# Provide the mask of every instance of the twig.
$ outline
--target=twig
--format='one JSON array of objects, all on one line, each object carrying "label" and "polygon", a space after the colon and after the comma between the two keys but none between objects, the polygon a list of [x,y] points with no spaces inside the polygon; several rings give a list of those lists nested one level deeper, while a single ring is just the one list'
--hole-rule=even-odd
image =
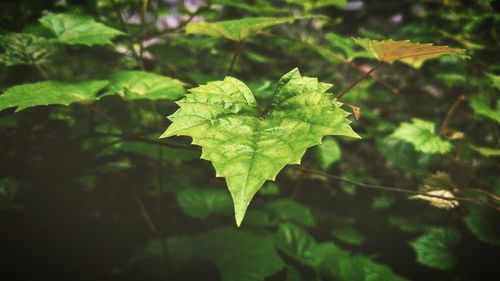
[{"label": "twig", "polygon": [[452,184],[454,191],[460,194],[461,194],[472,201],[480,205],[482,205],[490,208],[500,212],[500,207],[494,205],[480,198],[471,196],[465,192],[462,188],[457,185],[453,183]]},{"label": "twig", "polygon": [[157,235],[158,233],[157,229],[154,224],[149,215],[142,201],[137,192],[136,188],[134,186],[134,195],[137,203],[141,212],[141,214],[146,222],[150,230],[153,235]]},{"label": "twig", "polygon": [[383,61],[379,61],[374,67],[367,72],[366,72],[355,81],[338,95],[339,96],[335,97],[336,100],[340,100],[346,93],[356,86],[363,80],[377,69],[384,63]]},{"label": "twig", "polygon": [[242,40],[240,41],[238,41],[234,53],[232,60],[226,74],[226,76],[229,76],[231,73],[233,69],[235,63],[241,51],[242,46],[244,41]]},{"label": "twig", "polygon": [[[122,15],[116,2],[116,0],[110,0],[112,4],[112,6],[119,21],[122,26],[123,30],[130,36],[128,28],[126,23]],[[141,69],[144,69],[143,58],[137,52],[134,47],[133,37],[130,37],[131,40],[127,40],[128,44],[133,56],[139,65]]]},{"label": "twig", "polygon": [[[142,38],[145,32],[145,28],[147,12],[148,0],[144,0],[142,1],[141,20],[141,26],[140,28],[141,36]],[[145,68],[144,63],[144,47],[141,39],[138,40],[139,48],[139,53],[141,61],[141,63],[140,65],[142,70],[146,69]]]},{"label": "twig", "polygon": [[117,123],[115,120],[103,111],[101,110],[96,106],[92,104],[86,104],[86,107],[90,109],[90,110],[94,112],[103,119],[107,121],[112,124],[116,125]]},{"label": "twig", "polygon": [[486,190],[479,188],[463,188],[463,190],[466,190],[474,192],[478,192],[483,194],[486,195],[492,199],[496,201],[500,201],[500,196],[498,196]]},{"label": "twig", "polygon": [[466,96],[464,95],[460,95],[455,101],[450,108],[447,113],[440,129],[440,131],[439,131],[441,135],[445,134],[447,131],[449,122],[451,119],[454,113],[458,107],[461,103],[462,102],[466,100]]},{"label": "twig", "polygon": [[415,195],[423,195],[436,198],[448,200],[467,201],[475,202],[472,198],[453,197],[453,198],[441,196],[433,195],[423,192],[415,191],[407,189],[378,185],[370,184],[359,182],[346,178],[329,174],[324,172],[308,168],[297,166],[297,169],[320,175],[330,179],[339,180],[353,184],[362,187],[381,190],[394,192],[405,193]]},{"label": "twig", "polygon": [[121,140],[137,141],[150,144],[155,144],[160,146],[164,146],[178,148],[193,150],[197,149],[193,146],[185,144],[173,142],[159,141],[154,140],[133,135],[129,135],[112,133],[103,133],[97,132],[95,133],[94,133],[90,136],[84,136],[80,138],[84,139],[90,137],[115,137],[123,139]]}]

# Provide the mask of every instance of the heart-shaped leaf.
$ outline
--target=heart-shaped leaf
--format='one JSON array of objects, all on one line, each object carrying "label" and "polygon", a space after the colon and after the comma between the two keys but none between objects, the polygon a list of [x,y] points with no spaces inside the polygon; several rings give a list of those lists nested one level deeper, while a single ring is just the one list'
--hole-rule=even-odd
[{"label": "heart-shaped leaf", "polygon": [[168,137],[176,135],[192,136],[194,144],[202,147],[202,158],[213,162],[218,177],[225,177],[233,199],[235,210],[236,224],[240,225],[250,201],[266,180],[274,180],[279,171],[287,164],[299,164],[307,148],[320,144],[324,135],[340,135],[359,138],[350,126],[350,121],[345,118],[349,113],[340,108],[341,103],[332,101],[332,96],[325,92],[333,85],[320,82],[315,78],[301,76],[298,70],[294,69],[282,77],[278,83],[268,107],[262,110],[250,90],[243,82],[228,76],[222,81],[211,82],[190,90],[186,97],[178,102],[180,109],[168,118],[173,122],[161,137]]}]

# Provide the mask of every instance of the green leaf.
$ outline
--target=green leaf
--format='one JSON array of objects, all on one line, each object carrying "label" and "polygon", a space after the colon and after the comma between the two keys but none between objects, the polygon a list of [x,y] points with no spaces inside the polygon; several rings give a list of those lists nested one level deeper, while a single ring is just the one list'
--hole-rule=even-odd
[{"label": "green leaf", "polygon": [[360,245],[364,242],[365,238],[365,236],[351,225],[346,225],[341,227],[337,227],[332,231],[332,235],[339,240],[346,243],[354,245]]},{"label": "green leaf", "polygon": [[173,123],[161,137],[168,137],[176,135],[192,136],[194,144],[202,147],[202,158],[213,162],[218,177],[225,177],[234,202],[236,223],[240,225],[250,201],[266,180],[274,180],[280,170],[287,164],[299,164],[307,148],[319,144],[324,135],[342,135],[352,137],[360,137],[349,127],[350,121],[344,117],[350,114],[340,108],[341,103],[333,102],[331,96],[325,92],[332,85],[318,82],[316,78],[302,77],[296,68],[282,77],[279,81],[270,104],[265,110],[261,112],[253,94],[243,82],[229,76],[222,81],[216,81],[190,90],[186,97],[177,103],[181,108],[169,118]]},{"label": "green leaf", "polygon": [[[168,261],[171,264],[181,265],[189,260],[195,261],[198,260],[209,261],[215,264],[219,270],[223,281],[259,281],[280,271],[284,266],[283,262],[276,251],[272,240],[261,235],[259,236],[246,232],[232,228],[219,228],[192,236],[184,237],[172,237],[166,240],[167,247]],[[135,265],[160,274],[164,271],[164,267],[161,243],[159,240],[155,240],[132,261]],[[175,279],[183,279],[179,275]]]},{"label": "green leaf", "polygon": [[342,7],[346,5],[347,1],[348,0],[286,0],[287,4],[288,3],[299,5],[303,7],[305,11],[309,13],[310,12],[314,10],[332,6],[338,7]]},{"label": "green leaf", "polygon": [[450,269],[457,265],[457,260],[452,253],[452,251],[459,243],[461,239],[460,233],[456,230],[451,228],[441,228],[435,227],[427,229],[423,235],[416,239],[410,242],[410,244],[414,249],[416,253],[418,262],[429,267],[444,270]]},{"label": "green leaf", "polygon": [[108,82],[104,80],[94,80],[78,83],[59,82],[53,81],[47,81],[30,84],[17,85],[6,90],[0,97],[0,110],[13,107],[17,107],[16,112],[17,112],[29,107],[55,104],[68,105],[72,103],[80,103],[87,104],[99,99],[98,92],[106,86]]},{"label": "green leaf", "polygon": [[465,223],[470,232],[475,235],[478,239],[486,243],[493,245],[500,245],[500,226],[496,222],[500,221],[500,216],[498,213],[488,209],[484,207],[471,207],[469,212],[463,219]]},{"label": "green leaf", "polygon": [[311,248],[310,253],[314,258],[315,268],[318,268],[322,274],[332,280],[347,281],[382,281],[389,280],[394,281],[407,280],[396,274],[388,267],[382,264],[380,264],[367,257],[359,255],[354,255],[330,242],[318,244],[316,247]]},{"label": "green leaf", "polygon": [[49,14],[44,16],[39,20],[42,25],[47,28],[56,36],[55,41],[61,43],[73,45],[79,44],[86,45],[108,45],[112,44],[111,39],[116,36],[123,34],[122,32],[113,28],[107,26],[101,23],[96,22],[93,18],[84,15],[66,14]]},{"label": "green leaf", "polygon": [[311,251],[317,244],[315,240],[304,230],[296,225],[287,223],[279,224],[278,232],[275,238],[276,247],[291,257],[295,259],[305,265],[314,266],[314,257],[311,252]]},{"label": "green leaf", "polygon": [[360,48],[353,39],[342,36],[335,33],[330,33],[325,34],[325,37],[329,42],[334,49],[338,49],[348,60],[352,60],[356,58],[371,58],[372,54],[364,48]]},{"label": "green leaf", "polygon": [[356,281],[373,281],[378,280],[382,281],[389,280],[406,280],[395,274],[389,267],[377,263],[366,257],[357,255],[355,256],[331,242],[323,243],[319,244],[308,234],[301,228],[292,224],[281,224],[276,237],[276,246],[288,255],[303,264],[312,268],[328,278],[327,280]]},{"label": "green leaf", "polygon": [[451,143],[441,138],[435,134],[435,124],[429,121],[413,118],[411,123],[403,122],[397,130],[390,136],[402,140],[411,144],[414,146],[415,150],[425,153],[434,154],[432,153],[444,154],[448,152],[451,148]]},{"label": "green leaf", "polygon": [[281,199],[270,202],[265,208],[270,214],[272,218],[276,218],[280,221],[292,222],[306,226],[315,226],[315,219],[309,207],[301,204],[297,202],[290,199]]},{"label": "green leaf", "polygon": [[485,94],[477,94],[479,95],[474,95],[470,97],[470,104],[475,114],[483,116],[491,119],[500,124],[500,98],[496,98],[494,101],[496,105],[495,109],[491,104],[489,97]]},{"label": "green leaf", "polygon": [[176,100],[183,96],[185,92],[182,82],[168,77],[141,71],[124,71],[122,72],[114,73],[110,78],[110,83],[109,87],[111,92],[117,93],[126,100],[145,99],[155,100],[162,99]]},{"label": "green leaf", "polygon": [[386,209],[392,206],[394,202],[394,197],[386,195],[381,195],[375,197],[372,202],[372,209],[378,210],[382,209]]},{"label": "green leaf", "polygon": [[178,191],[176,194],[177,201],[184,213],[192,217],[204,220],[211,214],[220,214],[225,213],[230,210],[231,204],[231,198],[224,190],[213,188],[189,188]]},{"label": "green leaf", "polygon": [[492,83],[492,85],[495,89],[500,90],[500,75],[496,75],[491,73],[486,73],[486,75],[490,80]]},{"label": "green leaf", "polygon": [[189,23],[186,27],[186,34],[200,34],[215,37],[223,37],[230,40],[237,41],[242,41],[269,27],[286,23],[292,23],[299,18],[293,17],[284,17],[280,18],[266,17],[249,17],[241,19],[207,23],[209,22],[201,22]]},{"label": "green leaf", "polygon": [[471,145],[470,147],[475,151],[482,155],[486,157],[496,157],[500,156],[500,148],[496,148],[482,147]]},{"label": "green leaf", "polygon": [[24,64],[39,65],[48,62],[49,58],[54,55],[54,54],[57,49],[54,45],[46,39],[29,34],[21,33],[11,33],[0,37],[0,45],[3,49],[3,53],[0,54],[0,63],[4,64],[8,66]]},{"label": "green leaf", "polygon": [[320,166],[323,170],[327,170],[332,165],[340,160],[342,155],[341,150],[338,144],[334,139],[330,138],[325,138],[321,144],[315,147],[314,155],[317,161],[319,162]]}]

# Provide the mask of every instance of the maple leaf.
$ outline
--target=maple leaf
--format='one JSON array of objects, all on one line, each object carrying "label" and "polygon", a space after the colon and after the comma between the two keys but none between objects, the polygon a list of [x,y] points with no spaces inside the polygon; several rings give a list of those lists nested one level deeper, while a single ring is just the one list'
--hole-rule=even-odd
[{"label": "maple leaf", "polygon": [[168,137],[176,135],[191,136],[194,144],[202,147],[202,158],[212,162],[216,170],[216,176],[225,177],[234,202],[236,223],[240,225],[251,199],[267,180],[274,180],[280,170],[287,164],[299,164],[306,149],[320,143],[324,135],[340,135],[359,138],[350,126],[350,122],[346,117],[350,114],[339,107],[343,104],[332,100],[331,95],[325,92],[333,85],[319,82],[316,78],[302,77],[297,69],[293,69],[279,80],[269,106],[261,112],[260,107],[251,91],[244,83],[233,77],[227,77],[222,81],[211,82],[190,90],[186,97],[178,102],[180,109],[168,118],[173,122],[161,137]]}]

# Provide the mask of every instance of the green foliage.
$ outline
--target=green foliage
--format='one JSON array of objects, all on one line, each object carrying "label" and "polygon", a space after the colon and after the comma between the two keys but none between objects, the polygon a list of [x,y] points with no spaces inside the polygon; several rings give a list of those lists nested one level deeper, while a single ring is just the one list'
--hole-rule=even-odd
[{"label": "green foliage", "polygon": [[79,44],[92,46],[93,45],[107,45],[112,43],[111,40],[115,36],[124,34],[122,32],[98,22],[88,16],[72,14],[48,14],[40,19],[40,23],[45,27],[50,30],[55,37],[54,41],[60,43],[72,45],[76,45]]},{"label": "green foliage", "polygon": [[14,178],[10,177],[6,177],[1,179],[0,180],[0,210],[9,206],[14,199],[19,190],[19,185]]},{"label": "green foliage", "polygon": [[177,100],[184,95],[183,83],[177,80],[172,79],[172,78],[142,71],[124,71],[115,73],[109,78],[110,82],[109,86],[109,90],[114,93],[118,93],[122,97],[127,100],[144,99],[156,100],[161,99]]},{"label": "green foliage", "polygon": [[472,233],[480,240],[486,243],[494,245],[500,245],[500,229],[498,224],[491,224],[491,221],[498,221],[499,217],[499,213],[483,208],[471,207],[468,214],[464,218],[465,225],[467,226],[471,233]]},{"label": "green foliage", "polygon": [[186,26],[186,34],[198,34],[207,35],[213,37],[221,37],[235,41],[242,41],[267,28],[277,25],[287,23],[292,23],[297,19],[293,17],[273,18],[267,17],[258,17],[254,18],[246,18],[242,19],[208,23],[209,22],[201,22],[191,23]]},{"label": "green foliage", "polygon": [[359,255],[353,255],[349,252],[340,248],[332,242],[318,243],[308,234],[303,229],[291,224],[282,224],[277,235],[277,247],[304,265],[316,268],[320,274],[330,279],[341,280],[406,280],[395,274],[390,268],[372,261],[367,257]]},{"label": "green foliage", "polygon": [[68,105],[72,103],[76,103],[89,104],[100,98],[99,91],[105,87],[108,82],[104,80],[94,80],[85,82],[75,83],[48,81],[29,84],[25,84],[12,87],[5,91],[0,97],[0,110],[3,110],[7,108],[16,107],[16,112],[20,111],[29,107],[55,104]]},{"label": "green foliage", "polygon": [[342,155],[341,150],[338,144],[334,139],[330,138],[325,138],[320,145],[315,148],[315,157],[319,163],[321,168],[324,170],[326,170],[341,159]]},{"label": "green foliage", "polygon": [[231,198],[224,190],[212,188],[188,188],[177,192],[176,197],[179,205],[186,214],[192,217],[204,220],[211,214],[216,214],[227,213],[231,206]]},{"label": "green foliage", "polygon": [[[210,1],[158,0],[34,1],[22,0],[0,5],[0,172],[0,223],[6,230],[0,244],[2,258],[10,263],[2,273],[3,279],[39,279],[38,272],[18,272],[21,256],[23,268],[43,268],[43,278],[56,280],[63,275],[87,276],[99,280],[285,280],[289,281],[370,280],[487,280],[494,276],[500,238],[497,209],[500,186],[498,178],[499,132],[499,65],[495,61],[500,21],[492,1],[387,1],[305,0],[267,1],[214,0]],[[296,66],[312,77],[302,77],[296,68],[274,83],[274,79]],[[106,255],[104,260],[88,253],[98,248]],[[53,259],[75,261],[63,269]],[[162,128],[169,126],[164,135],[173,138],[157,139]],[[243,227],[232,227],[234,215],[238,226],[245,216]],[[32,234],[43,226],[42,237]],[[334,92],[336,97],[326,91],[334,84]]]},{"label": "green foliage", "polygon": [[324,135],[342,135],[352,137],[359,137],[349,126],[350,121],[344,118],[350,114],[340,108],[341,103],[333,102],[325,92],[332,85],[318,82],[316,78],[302,77],[296,68],[282,77],[279,81],[269,106],[262,111],[252,93],[244,83],[232,77],[226,77],[224,81],[211,82],[205,85],[192,89],[185,99],[178,102],[180,109],[168,118],[174,122],[161,137],[184,135],[193,137],[193,144],[200,145],[203,149],[202,158],[212,162],[219,176],[225,177],[234,202],[236,223],[240,225],[250,201],[266,180],[274,180],[278,172],[287,164],[299,164],[306,149],[320,143]]},{"label": "green foliage", "polygon": [[460,234],[457,230],[450,228],[428,228],[424,234],[410,243],[416,252],[418,262],[429,267],[445,270],[456,266],[457,261],[452,252],[455,247],[460,243],[461,238]]},{"label": "green foliage", "polygon": [[314,10],[323,8],[331,6],[340,7],[344,6],[348,2],[345,0],[286,0],[286,2],[302,6],[307,13],[308,13]]},{"label": "green foliage", "polygon": [[58,51],[55,45],[44,38],[35,36],[30,34],[20,33],[11,33],[6,35],[0,36],[0,45],[3,49],[3,53],[0,56],[0,63],[9,66],[24,64],[40,65],[48,62],[49,59]]},{"label": "green foliage", "polygon": [[429,121],[413,118],[411,123],[404,122],[400,124],[399,128],[397,128],[391,136],[391,137],[402,140],[411,144],[412,144],[415,150],[431,154],[435,153],[442,154],[449,152],[452,146],[448,141],[444,140],[440,137],[435,134],[435,124]]},{"label": "green foliage", "polygon": [[[275,250],[271,239],[265,237],[261,237],[251,233],[231,228],[218,228],[213,230],[188,237],[171,237],[166,241],[168,252],[168,262],[174,264],[181,264],[189,260],[204,260],[212,262],[219,268],[222,280],[229,280],[256,281],[261,280],[276,273],[284,267],[283,262]],[[135,259],[135,264],[140,264],[141,260],[150,259],[162,261],[161,245],[160,241],[156,240],[149,244],[145,250]],[[161,272],[161,266],[153,270]]]},{"label": "green foliage", "polygon": [[500,123],[500,100],[497,96],[496,101],[496,107],[491,106],[490,100],[488,96],[484,94],[478,94],[470,97],[470,105],[474,111],[475,114],[486,117]]}]

